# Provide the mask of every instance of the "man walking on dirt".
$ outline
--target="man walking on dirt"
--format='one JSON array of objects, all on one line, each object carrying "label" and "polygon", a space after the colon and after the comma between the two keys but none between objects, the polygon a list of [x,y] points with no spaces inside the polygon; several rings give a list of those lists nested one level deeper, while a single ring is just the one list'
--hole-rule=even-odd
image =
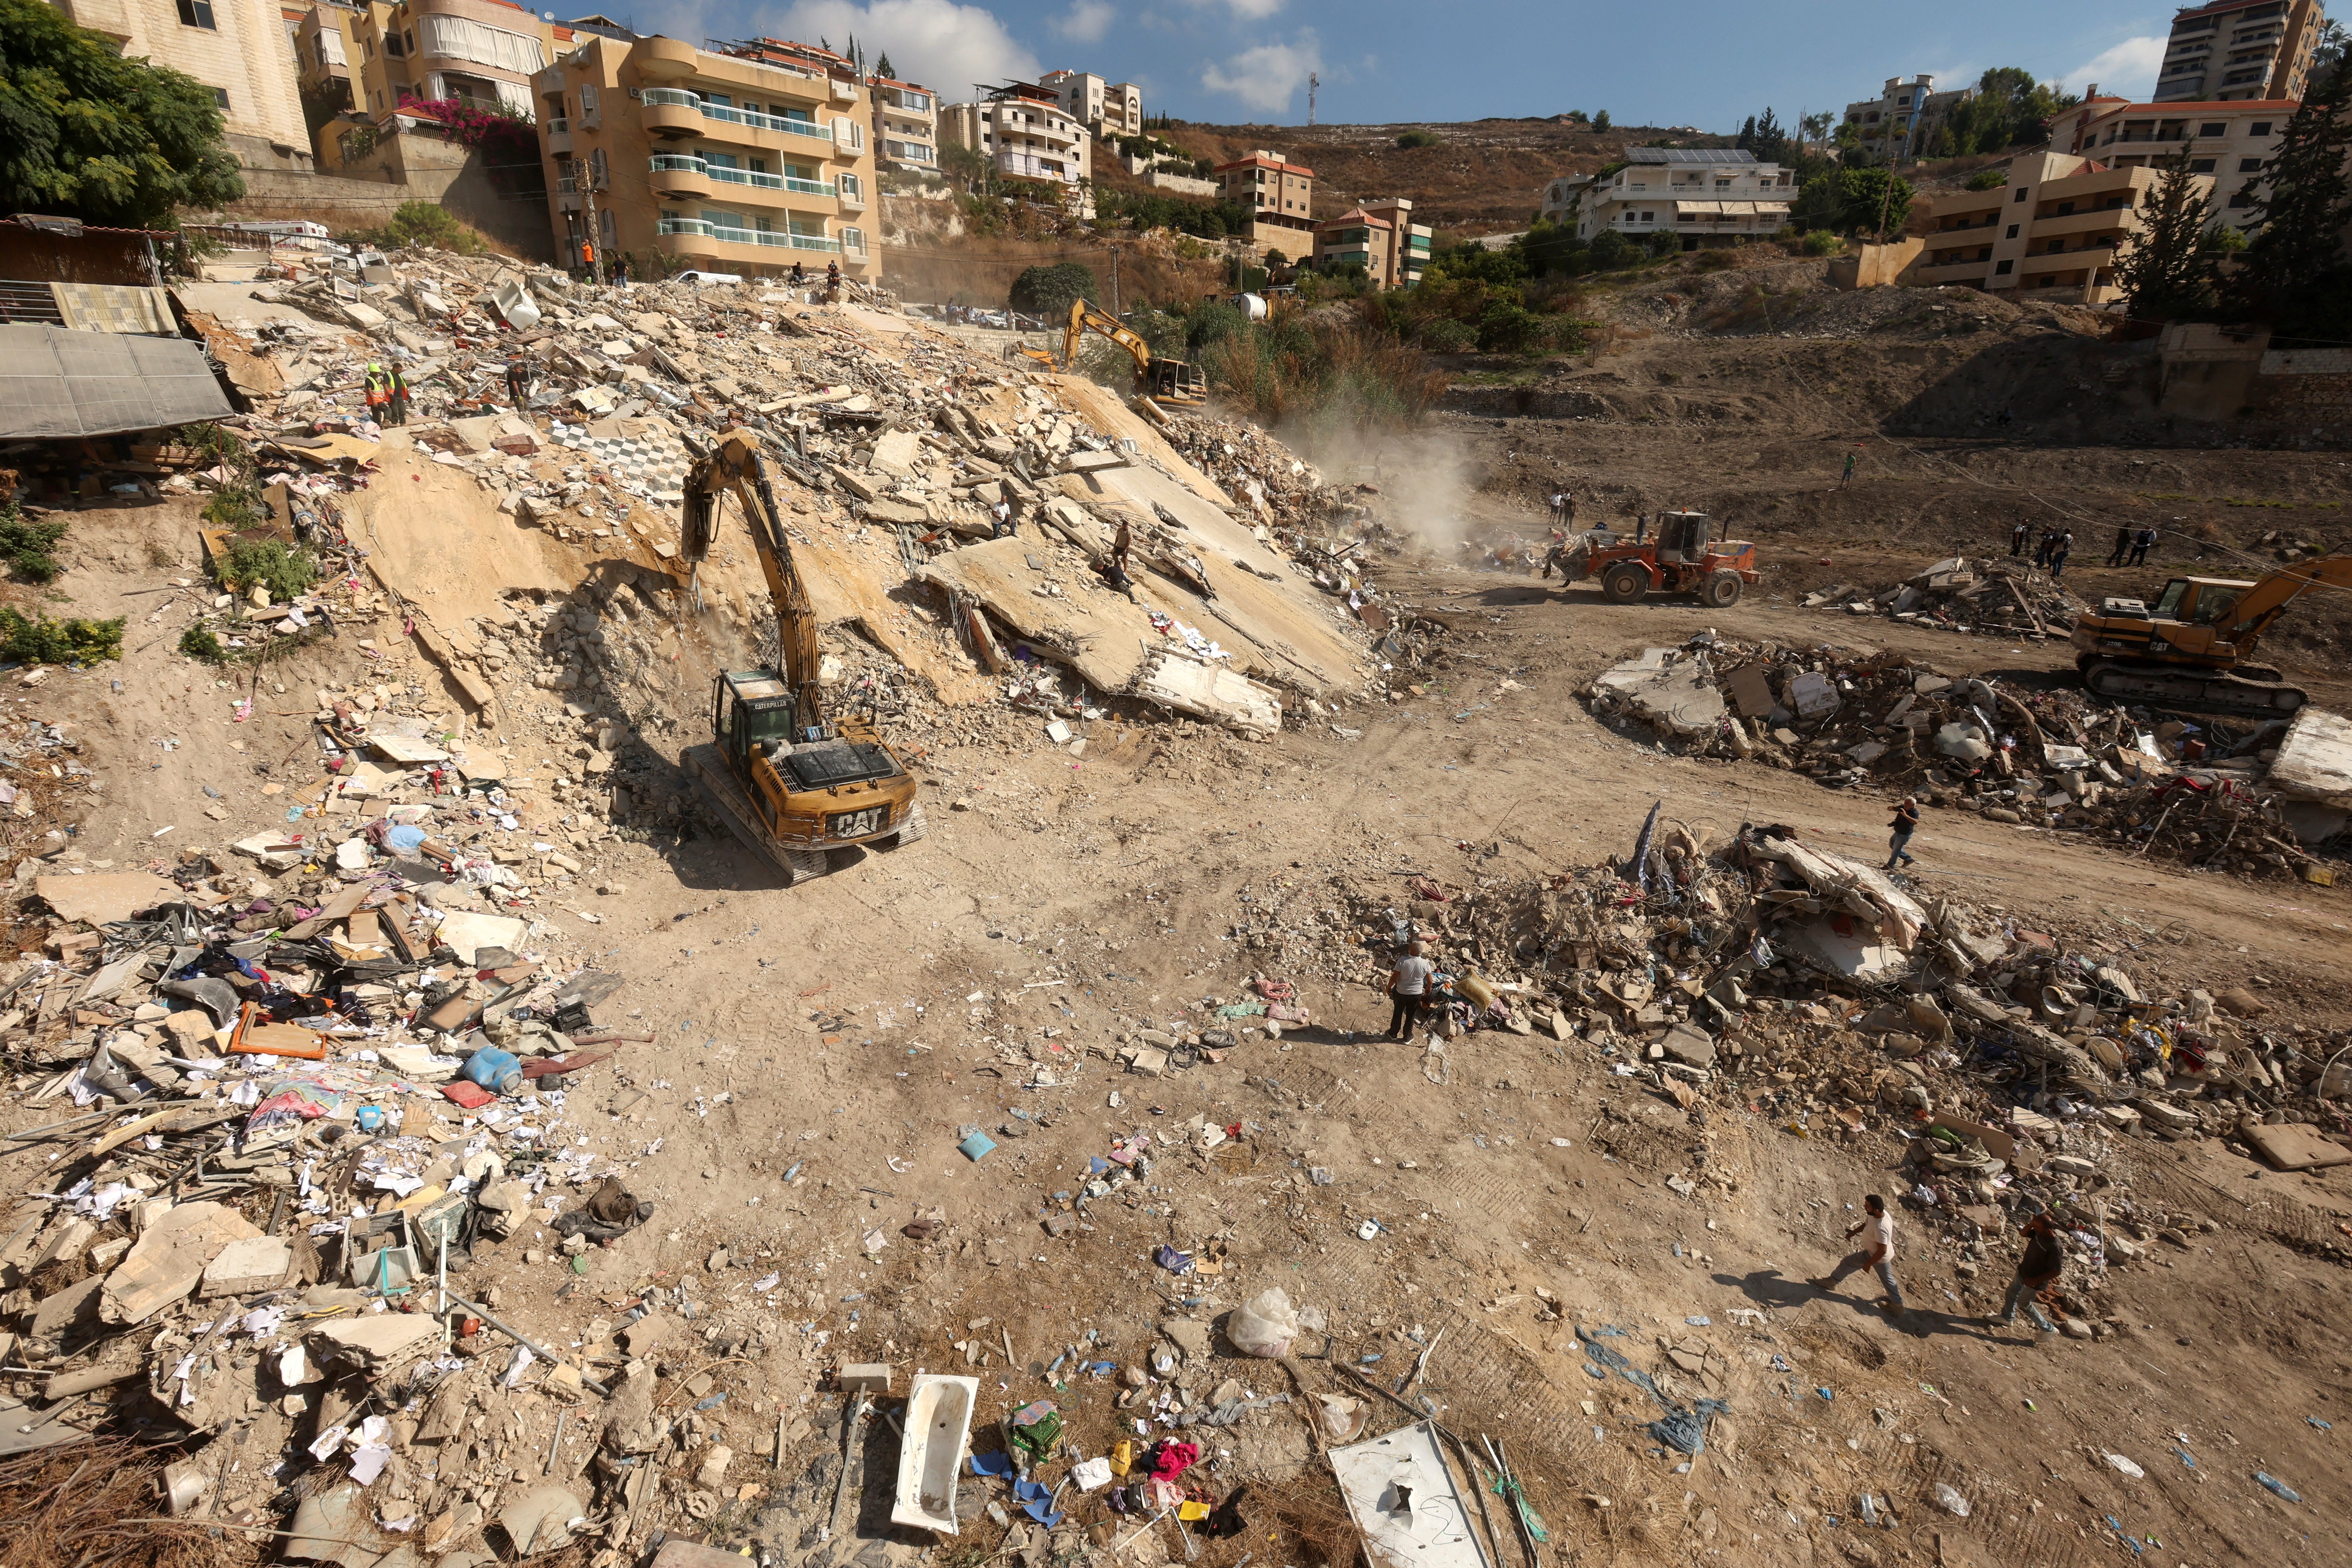
[{"label": "man walking on dirt", "polygon": [[1907,795],[1896,805],[1891,825],[1890,857],[1883,869],[1894,870],[1898,863],[1916,864],[1916,858],[1908,850],[1907,846],[1919,823],[1919,810],[1916,795]]},{"label": "man walking on dirt", "polygon": [[2122,566],[2132,543],[2132,531],[2127,525],[2117,528],[2113,552],[2105,565],[2111,567]]},{"label": "man walking on dirt", "polygon": [[2060,1331],[2036,1300],[2038,1291],[2058,1279],[2065,1259],[2053,1218],[2045,1212],[2035,1215],[2021,1227],[2026,1245],[2000,1313],[1984,1319],[1989,1325],[2006,1327],[2012,1324],[2021,1302],[2038,1329],[2046,1335]]},{"label": "man walking on dirt", "polygon": [[2071,531],[2061,534],[2051,553],[2049,566],[2053,583],[2062,578],[2064,566],[2071,554],[2072,543]]},{"label": "man walking on dirt", "polygon": [[1850,451],[1845,457],[1843,468],[1838,488],[1843,489],[1851,479],[1854,474],[1858,459],[1856,454]]},{"label": "man walking on dirt", "polygon": [[2022,558],[2026,545],[2031,536],[2031,529],[2029,524],[2021,521],[2013,526],[2010,554],[2011,558]]},{"label": "man walking on dirt", "polygon": [[2158,531],[2151,527],[2144,527],[2134,533],[2131,552],[2127,563],[2131,566],[2144,565],[2147,554],[2158,540]]},{"label": "man walking on dirt", "polygon": [[1867,1228],[1871,1236],[1867,1247],[1844,1258],[1830,1275],[1810,1281],[1819,1289],[1831,1292],[1845,1278],[1866,1268],[1874,1269],[1886,1293],[1885,1303],[1891,1316],[1900,1316],[1906,1309],[1891,1267],[1895,1246],[1893,1219],[1881,1195],[1874,1194],[1865,1198],[1866,1217],[1849,1226],[1845,1234],[1849,1240]]},{"label": "man walking on dirt", "polygon": [[1424,945],[1417,941],[1409,943],[1402,955],[1394,960],[1389,988],[1393,1001],[1392,1016],[1385,1038],[1410,1041],[1419,1026],[1428,1000],[1428,990],[1435,967],[1423,956]]}]

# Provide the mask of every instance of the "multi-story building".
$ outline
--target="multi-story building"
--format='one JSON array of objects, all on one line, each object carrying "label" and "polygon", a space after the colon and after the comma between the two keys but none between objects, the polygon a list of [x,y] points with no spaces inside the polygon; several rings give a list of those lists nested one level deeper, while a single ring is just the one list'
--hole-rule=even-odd
[{"label": "multi-story building", "polygon": [[1678,235],[1682,250],[1724,246],[1774,234],[1787,223],[1791,195],[1790,172],[1777,163],[1760,163],[1745,149],[1627,149],[1624,162],[1590,176],[1559,178],[1545,187],[1540,208],[1543,216],[1563,227],[1573,223],[1578,237],[1589,240],[1606,229],[1638,237],[1665,231]]},{"label": "multi-story building", "polygon": [[[1925,247],[1909,279],[1922,285],[1954,284],[1994,291],[2039,294],[2086,304],[2104,304],[2119,297],[2113,267],[2119,249],[2140,229],[2163,172],[2145,166],[2114,166],[2074,153],[2042,151],[2011,160],[2006,185],[1981,191],[1962,191],[1927,196],[1914,205],[1914,227],[1923,233]],[[2199,184],[2210,190],[2210,176],[2198,175]]]},{"label": "multi-story building", "polygon": [[1037,84],[1054,93],[1063,110],[1100,138],[1114,135],[1139,135],[1144,132],[1144,118],[1141,88],[1131,82],[1112,84],[1097,75],[1061,68],[1043,75]]},{"label": "multi-story building", "polygon": [[1033,83],[1012,83],[991,90],[979,101],[947,106],[940,111],[940,133],[944,142],[978,149],[1002,177],[1081,187],[1090,180],[1091,137],[1083,125],[1064,110],[1055,92]]},{"label": "multi-story building", "polygon": [[926,87],[879,76],[868,76],[866,82],[873,102],[877,167],[881,170],[917,174],[935,174],[938,163],[938,96]]},{"label": "multi-story building", "polygon": [[300,107],[293,42],[277,0],[57,0],[58,7],[72,23],[114,40],[123,55],[147,58],[194,78],[211,90],[222,113],[226,148],[247,168],[308,169],[313,166],[310,140]]},{"label": "multi-story building", "polygon": [[1881,157],[1912,157],[1927,153],[1935,130],[1962,103],[1977,96],[1979,89],[1973,85],[1937,92],[1931,74],[1918,74],[1909,79],[1886,78],[1880,99],[1848,103],[1843,122],[1853,128],[1863,148]]},{"label": "multi-story building", "polygon": [[2217,218],[2242,231],[2251,220],[2256,184],[2298,104],[2289,99],[2138,103],[2099,94],[2095,84],[2084,102],[2053,121],[2053,145],[2115,168],[2147,167],[2168,168],[2185,147],[2190,174],[2211,176],[2211,207]]},{"label": "multi-story building", "polygon": [[1370,201],[1315,226],[1314,262],[1320,269],[1334,269],[1352,265],[1363,267],[1372,286],[1382,289],[1417,285],[1429,261],[1433,229],[1410,223],[1412,203],[1401,197]]},{"label": "multi-story building", "polygon": [[2299,102],[2305,95],[2313,58],[2326,20],[2321,0],[2218,0],[2212,4],[2176,11],[2153,99],[2158,104],[2176,104],[2266,100]]},{"label": "multi-story building", "polygon": [[572,41],[572,31],[508,0],[313,0],[294,29],[300,82],[305,95],[341,96],[343,116],[318,131],[318,154],[322,167],[336,168],[347,161],[347,149],[366,144],[370,128],[380,132],[404,102],[451,100],[530,116],[534,113],[531,78]]},{"label": "multi-story building", "polygon": [[1297,259],[1313,252],[1315,224],[1311,217],[1314,170],[1292,163],[1279,152],[1259,149],[1238,160],[1213,167],[1211,176],[1219,183],[1223,201],[1246,208],[1253,217],[1241,237],[1257,250],[1281,249],[1287,258]]},{"label": "multi-story building", "polygon": [[573,265],[592,239],[602,258],[654,252],[706,269],[766,276],[786,273],[796,262],[820,269],[836,259],[848,276],[870,282],[880,273],[864,223],[875,186],[870,105],[857,72],[845,58],[813,46],[761,38],[705,50],[676,39],[574,21],[579,41],[534,79],[555,239]]}]

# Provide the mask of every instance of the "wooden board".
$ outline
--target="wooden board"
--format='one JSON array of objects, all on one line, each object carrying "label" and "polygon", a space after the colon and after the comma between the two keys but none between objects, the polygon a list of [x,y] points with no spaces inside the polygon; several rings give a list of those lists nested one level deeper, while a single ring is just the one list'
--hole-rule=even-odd
[{"label": "wooden board", "polygon": [[2314,1127],[2290,1123],[2278,1125],[2254,1124],[2242,1127],[2242,1134],[2261,1158],[2277,1171],[2291,1172],[2326,1168],[2352,1163],[2352,1149],[2322,1135]]}]

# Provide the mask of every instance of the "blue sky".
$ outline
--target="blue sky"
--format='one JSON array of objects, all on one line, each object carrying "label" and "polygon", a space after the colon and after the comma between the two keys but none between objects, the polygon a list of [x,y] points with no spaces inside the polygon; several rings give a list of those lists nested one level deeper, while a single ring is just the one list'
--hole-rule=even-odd
[{"label": "blue sky", "polygon": [[1142,85],[1148,111],[1202,121],[1304,124],[1307,74],[1319,74],[1318,121],[1444,121],[1607,109],[1617,121],[1727,131],[1769,103],[1785,121],[1874,93],[1886,76],[1928,71],[1948,86],[1997,66],[2020,66],[2079,91],[2089,82],[2139,97],[2151,89],[2172,5],[2068,16],[2029,0],[1982,0],[1951,7],[1805,0],[1767,8],[1723,0],[1682,0],[1668,13],[1633,5],[1573,10],[1529,0],[1440,7],[1398,0],[1161,0],[1145,7],[1103,0],[1034,0],[982,5],[957,0],[645,0],[644,8],[613,13],[642,28],[691,39],[764,35],[842,44],[855,32],[872,58],[887,48],[900,77],[926,83],[952,101],[970,97],[971,84],[1066,67]]}]

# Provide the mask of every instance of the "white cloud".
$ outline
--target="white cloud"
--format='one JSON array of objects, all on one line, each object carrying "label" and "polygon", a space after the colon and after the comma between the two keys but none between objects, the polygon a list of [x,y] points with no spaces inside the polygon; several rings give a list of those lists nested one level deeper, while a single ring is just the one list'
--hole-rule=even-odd
[{"label": "white cloud", "polygon": [[2140,101],[2152,94],[2168,42],[2162,36],[2144,35],[2127,38],[2063,76],[2062,80],[2068,89],[2080,93],[2095,83],[2105,93],[2118,94]]},{"label": "white cloud", "polygon": [[1234,98],[1251,110],[1272,114],[1286,108],[1305,86],[1308,74],[1322,70],[1318,38],[1311,29],[1302,30],[1292,43],[1263,45],[1234,56],[1223,63],[1212,62],[1203,68],[1200,82],[1209,90]]},{"label": "white cloud", "polygon": [[1286,0],[1221,0],[1237,18],[1251,20],[1263,20],[1282,10]]},{"label": "white cloud", "polygon": [[988,9],[949,0],[872,0],[864,5],[849,0],[798,0],[772,20],[762,19],[759,30],[767,36],[811,43],[824,38],[841,50],[854,34],[873,60],[887,50],[898,79],[923,83],[953,101],[967,97],[973,83],[1035,79],[1040,63]]},{"label": "white cloud", "polygon": [[1117,15],[1117,8],[1107,0],[1075,0],[1068,13],[1052,24],[1055,31],[1064,37],[1081,43],[1097,43],[1106,37]]}]

